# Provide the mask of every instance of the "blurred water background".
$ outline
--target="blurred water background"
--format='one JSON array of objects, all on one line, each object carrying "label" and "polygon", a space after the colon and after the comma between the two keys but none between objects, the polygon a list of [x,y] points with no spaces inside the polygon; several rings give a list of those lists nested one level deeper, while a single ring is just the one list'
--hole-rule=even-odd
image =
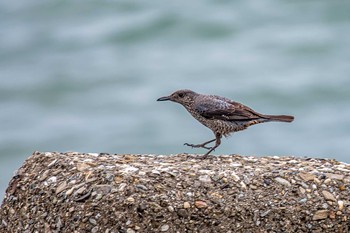
[{"label": "blurred water background", "polygon": [[167,95],[178,89],[189,88],[201,93],[222,95],[243,103],[262,113],[295,115],[296,119],[292,124],[273,123],[257,125],[223,140],[222,146],[216,150],[215,154],[270,155],[289,155],[331,158],[350,163],[350,77],[350,1],[341,0],[295,1],[266,0],[258,1],[136,1],[132,0],[110,1],[57,1],[27,0],[23,1],[0,1],[0,198],[4,193],[5,189],[14,172],[33,151],[65,151],[156,154],[189,153],[205,153],[200,149],[193,149],[183,146],[184,142],[197,143],[212,139],[212,132],[192,119],[180,105],[155,101],[158,97]]}]

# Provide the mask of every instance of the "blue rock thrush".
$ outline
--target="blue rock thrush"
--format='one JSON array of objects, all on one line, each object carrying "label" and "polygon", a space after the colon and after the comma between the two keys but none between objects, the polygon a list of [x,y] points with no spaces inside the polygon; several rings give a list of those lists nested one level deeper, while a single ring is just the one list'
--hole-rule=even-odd
[{"label": "blue rock thrush", "polygon": [[[183,105],[190,114],[201,123],[213,131],[215,135],[215,139],[199,144],[191,144],[187,143],[183,144],[195,148],[204,148],[209,150],[202,158],[205,158],[220,145],[222,136],[228,137],[231,133],[243,130],[252,125],[273,121],[284,122],[291,122],[295,119],[293,116],[285,115],[267,115],[261,114],[242,104],[231,100],[227,98],[214,95],[209,95],[199,94],[190,90],[179,90],[168,96],[162,97],[156,100],[159,101],[167,101],[169,100]],[[206,145],[213,142],[215,141],[215,145],[210,148]]]}]

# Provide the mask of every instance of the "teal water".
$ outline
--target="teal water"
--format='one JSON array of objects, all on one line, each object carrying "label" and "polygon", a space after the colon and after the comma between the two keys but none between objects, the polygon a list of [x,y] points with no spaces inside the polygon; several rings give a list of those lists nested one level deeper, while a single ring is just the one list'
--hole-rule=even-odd
[{"label": "teal water", "polygon": [[254,126],[223,141],[222,146],[216,150],[215,154],[270,155],[289,155],[331,158],[350,163],[350,13],[350,1],[280,1],[274,0],[248,1],[51,1],[0,1],[0,196],[2,196],[9,181],[15,171],[33,151],[63,151],[166,154],[187,152],[204,153],[183,146],[184,142],[197,143],[213,138],[211,132],[192,119],[181,106],[171,103],[159,103],[154,100],[177,89],[188,88],[201,93],[222,95],[243,103],[262,113],[295,115],[296,119],[292,124],[273,123]]}]

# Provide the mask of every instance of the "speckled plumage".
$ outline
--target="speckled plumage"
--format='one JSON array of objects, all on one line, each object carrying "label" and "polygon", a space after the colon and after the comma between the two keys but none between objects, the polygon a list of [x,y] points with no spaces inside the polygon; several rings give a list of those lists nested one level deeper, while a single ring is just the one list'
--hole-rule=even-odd
[{"label": "speckled plumage", "polygon": [[[197,145],[185,143],[185,145],[193,147],[201,147],[210,150],[203,156],[204,158],[208,155],[220,145],[222,136],[228,136],[232,133],[238,131],[243,130],[252,125],[272,121],[289,122],[293,121],[294,117],[285,115],[267,115],[261,114],[242,104],[231,100],[227,98],[214,95],[209,95],[199,94],[190,90],[179,90],[168,96],[159,98],[158,101],[163,101],[168,100],[182,104],[192,116],[214,132],[216,139]],[[216,140],[214,147],[206,147],[206,145]]]}]

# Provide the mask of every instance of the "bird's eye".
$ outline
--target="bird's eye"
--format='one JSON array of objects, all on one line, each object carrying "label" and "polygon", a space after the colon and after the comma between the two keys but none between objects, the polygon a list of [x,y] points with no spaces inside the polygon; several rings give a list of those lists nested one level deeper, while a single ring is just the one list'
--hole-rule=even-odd
[{"label": "bird's eye", "polygon": [[182,97],[183,99],[184,95],[183,93],[179,93],[178,95],[181,99]]}]

